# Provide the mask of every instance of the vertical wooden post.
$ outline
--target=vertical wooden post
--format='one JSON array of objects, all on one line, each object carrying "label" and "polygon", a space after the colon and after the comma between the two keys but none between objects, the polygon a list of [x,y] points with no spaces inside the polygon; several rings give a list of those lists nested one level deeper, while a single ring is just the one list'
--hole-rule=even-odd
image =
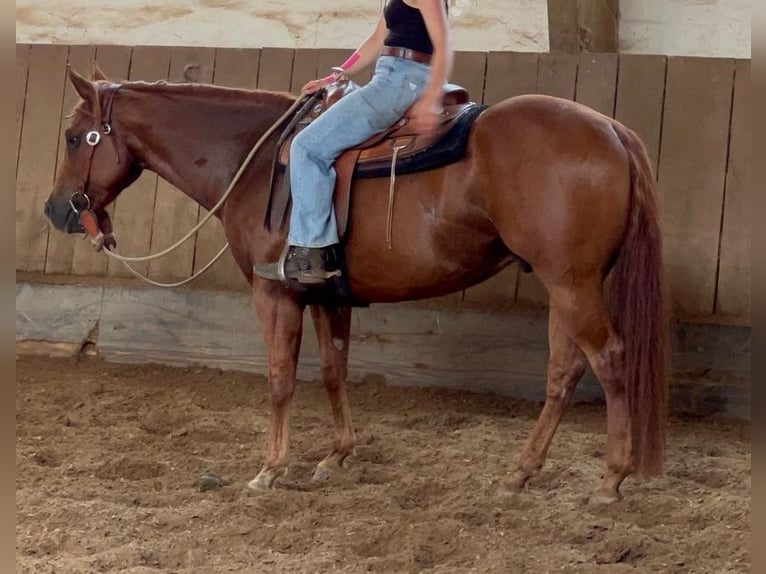
[{"label": "vertical wooden post", "polygon": [[619,47],[619,0],[548,0],[548,11],[550,46],[550,52],[578,53],[582,51],[607,52],[617,52]]}]

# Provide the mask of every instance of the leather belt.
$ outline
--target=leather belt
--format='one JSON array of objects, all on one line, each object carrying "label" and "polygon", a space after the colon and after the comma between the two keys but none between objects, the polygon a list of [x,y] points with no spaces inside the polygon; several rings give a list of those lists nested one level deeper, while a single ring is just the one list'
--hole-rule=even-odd
[{"label": "leather belt", "polygon": [[420,63],[426,64],[430,64],[432,55],[407,48],[388,46],[383,46],[379,55],[390,56],[410,60]]}]

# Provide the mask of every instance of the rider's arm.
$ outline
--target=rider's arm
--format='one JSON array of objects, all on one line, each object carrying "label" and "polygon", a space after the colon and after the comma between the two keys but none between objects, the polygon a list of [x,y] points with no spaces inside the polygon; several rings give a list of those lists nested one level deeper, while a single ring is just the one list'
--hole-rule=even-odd
[{"label": "rider's arm", "polygon": [[[351,56],[340,66],[348,75],[352,75],[366,68],[376,60],[383,45],[387,33],[387,29],[384,16],[382,14],[374,31],[368,36]],[[336,76],[334,72],[322,79],[329,82],[334,80]]]},{"label": "rider's arm", "polygon": [[450,75],[452,70],[454,56],[449,33],[449,27],[444,0],[419,0],[418,5],[431,41],[433,48],[431,63],[430,79],[424,97],[439,100],[442,96],[443,87]]}]

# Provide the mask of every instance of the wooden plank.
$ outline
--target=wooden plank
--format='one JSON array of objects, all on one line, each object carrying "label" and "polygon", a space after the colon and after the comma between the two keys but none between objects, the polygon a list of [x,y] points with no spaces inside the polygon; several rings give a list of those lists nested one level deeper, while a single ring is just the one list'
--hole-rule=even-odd
[{"label": "wooden plank", "polygon": [[[150,253],[155,199],[158,177],[153,172],[145,171],[133,185],[119,196],[114,203],[112,220],[120,254],[132,256],[142,256]],[[137,46],[132,49],[129,80],[150,82],[168,78],[170,61],[170,49],[165,47],[149,47]],[[133,277],[122,263],[109,259],[107,272],[108,276]],[[148,273],[148,263],[131,264],[135,269],[143,274]]]},{"label": "wooden plank", "polygon": [[713,313],[724,185],[734,70],[734,60],[672,57],[668,61],[666,96],[659,173],[659,184],[665,259],[674,310],[681,317],[707,318]]},{"label": "wooden plank", "polygon": [[[109,79],[118,82],[127,78],[130,66],[131,48],[126,46],[113,46],[97,46],[95,54],[95,59],[99,67]],[[92,247],[89,241],[79,241],[75,243],[72,261],[72,275],[102,276],[106,275],[109,263],[109,259],[105,254],[96,252]],[[113,158],[114,152],[109,141],[105,140],[101,145],[98,152]],[[107,208],[111,215],[114,209],[113,205]],[[88,77],[91,73],[90,63],[87,70]],[[110,158],[105,161],[114,161]]]},{"label": "wooden plank", "polygon": [[[575,89],[578,70],[578,57],[573,55],[548,53],[540,55],[538,71],[536,93],[544,94],[572,100],[575,96]],[[521,273],[518,278],[516,301],[522,305],[535,307],[546,305],[548,301],[548,294],[542,283],[536,275]]]},{"label": "wooden plank", "polygon": [[216,50],[215,61],[214,82],[219,85],[252,90],[256,89],[261,56],[261,49],[253,49],[221,48]]},{"label": "wooden plank", "polygon": [[[250,88],[254,88],[257,82],[259,54],[259,50],[225,49],[217,49],[212,83],[224,86]],[[235,289],[247,289],[248,285],[229,250],[217,263],[194,283],[194,287],[201,287]],[[196,272],[212,260],[227,240],[221,222],[217,217],[203,226],[197,235],[194,262],[194,272]],[[204,208],[200,208],[200,219],[208,213]]]},{"label": "wooden plank", "polygon": [[620,54],[615,118],[636,132],[644,143],[656,173],[659,157],[661,126],[665,94],[666,56],[624,54]]},{"label": "wooden plank", "polygon": [[544,94],[572,100],[575,95],[575,88],[578,69],[578,57],[572,55],[547,53],[540,55],[539,61],[536,93]]},{"label": "wooden plank", "polygon": [[609,117],[613,117],[615,109],[618,57],[613,53],[595,53],[583,52],[580,57],[575,98],[578,102],[588,106],[597,111]]},{"label": "wooden plank", "polygon": [[519,95],[536,93],[539,55],[535,53],[490,52],[488,56],[484,98],[484,104],[493,105],[505,99]]},{"label": "wooden plank", "polygon": [[471,100],[481,104],[484,100],[484,86],[487,61],[487,52],[465,51],[455,52],[453,71],[448,81],[460,85],[468,90]]},{"label": "wooden plank", "polygon": [[96,63],[110,81],[119,82],[125,81],[128,77],[130,67],[131,55],[131,47],[127,46],[113,45],[101,45],[96,47]]},{"label": "wooden plank", "polygon": [[[81,236],[68,236],[54,232],[49,239],[45,265],[45,272],[55,274],[68,274],[72,272],[74,252],[77,247],[84,247],[89,248],[90,243]],[[68,65],[75,71],[89,78],[96,51],[94,46],[71,46],[68,55]],[[65,84],[62,110],[64,114],[69,114],[81,99],[67,78]],[[70,126],[70,120],[62,119],[58,136],[58,151],[56,161],[56,166],[60,165],[66,155],[66,147],[63,143],[65,130]]]},{"label": "wooden plank", "polygon": [[[539,54],[531,53],[492,52],[488,55],[484,103],[490,106],[505,99],[519,95],[536,93]],[[512,265],[480,284],[464,291],[463,297],[465,304],[488,310],[502,309],[515,301],[519,270],[518,266]],[[512,149],[508,153],[514,153]]]},{"label": "wooden plank", "polygon": [[734,96],[730,140],[730,147],[725,189],[724,215],[720,251],[720,265],[715,313],[739,324],[749,325],[751,321],[751,183],[750,174],[751,152],[751,65],[750,61],[741,60],[736,63]]},{"label": "wooden plank", "polygon": [[44,203],[50,193],[55,173],[55,163],[57,151],[68,49],[67,46],[35,45],[30,48],[27,90],[18,162],[16,193],[16,269],[24,271],[44,271],[49,229],[49,224],[43,213]]},{"label": "wooden plank", "polygon": [[288,91],[290,90],[294,50],[285,48],[263,48],[261,54],[259,72],[257,85],[258,89],[276,91]]},{"label": "wooden plank", "polygon": [[18,169],[18,161],[20,145],[27,86],[29,56],[30,46],[25,44],[16,44],[16,51],[16,138],[14,147],[15,155],[14,165],[16,170]]},{"label": "wooden plank", "polygon": [[290,92],[294,94],[299,94],[302,87],[306,83],[317,78],[318,76],[319,50],[313,49],[298,49],[295,53],[292,72]]},{"label": "wooden plank", "polygon": [[[177,241],[197,224],[200,206],[165,180],[159,179],[155,198],[154,217],[152,227],[151,252],[157,252],[168,247]],[[171,49],[169,81],[180,83],[190,82],[211,83],[215,50],[210,48],[185,48],[177,47]],[[169,255],[149,262],[149,276],[163,280],[176,280],[188,278],[193,270],[194,251],[195,243],[191,238]]]}]

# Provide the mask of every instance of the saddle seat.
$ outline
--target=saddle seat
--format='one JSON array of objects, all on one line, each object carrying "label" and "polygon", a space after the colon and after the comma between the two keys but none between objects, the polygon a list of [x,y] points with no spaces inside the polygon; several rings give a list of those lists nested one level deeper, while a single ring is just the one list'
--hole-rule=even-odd
[{"label": "saddle seat", "polygon": [[[395,148],[400,148],[396,159],[403,159],[428,148],[435,142],[441,139],[452,127],[456,119],[469,107],[476,105],[469,101],[469,94],[465,88],[454,84],[445,84],[442,101],[443,109],[438,127],[430,135],[416,134],[409,127],[409,110],[394,124],[388,129],[374,136],[345,152],[335,162],[340,162],[343,156],[358,150],[357,168],[364,171],[364,164],[369,163],[392,162]],[[296,127],[295,132],[283,142],[279,152],[279,163],[286,167],[289,157],[289,149],[294,136],[342,97],[359,88],[352,80],[344,80],[335,83],[328,87],[321,103],[317,104]]]}]

